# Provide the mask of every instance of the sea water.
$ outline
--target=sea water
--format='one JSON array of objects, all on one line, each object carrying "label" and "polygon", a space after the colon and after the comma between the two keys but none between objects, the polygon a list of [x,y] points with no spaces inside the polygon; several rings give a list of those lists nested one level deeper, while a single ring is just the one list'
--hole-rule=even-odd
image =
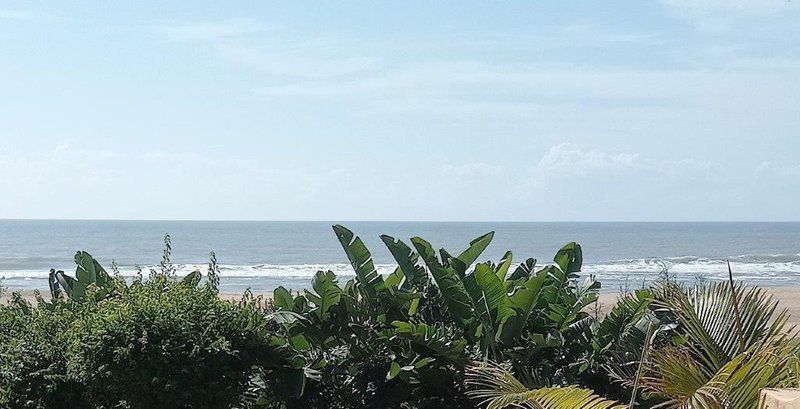
[{"label": "sea water", "polygon": [[[360,236],[370,249],[379,272],[388,273],[394,268],[393,259],[379,238],[380,233],[406,240],[419,235],[438,248],[443,247],[456,254],[465,248],[471,239],[490,231],[495,231],[494,241],[479,260],[499,260],[506,250],[512,250],[516,264],[530,257],[537,258],[540,265],[550,263],[555,252],[565,243],[575,240],[582,245],[584,260],[582,275],[595,275],[603,284],[605,291],[618,291],[620,287],[634,288],[654,280],[666,269],[671,278],[687,282],[725,279],[727,275],[726,261],[730,260],[736,279],[764,286],[800,285],[800,223],[664,223],[576,222],[340,222]],[[11,290],[47,289],[47,272],[52,268],[74,273],[73,256],[77,250],[87,251],[109,270],[113,259],[124,276],[133,277],[140,269],[145,276],[151,268],[157,268],[163,253],[163,236],[168,233],[172,241],[172,260],[180,276],[195,270],[206,271],[210,252],[215,251],[220,270],[222,291],[242,291],[249,287],[255,292],[268,292],[281,285],[293,289],[308,287],[312,276],[319,270],[333,270],[343,281],[353,277],[354,273],[331,228],[332,222],[192,221],[0,220],[0,284]]]}]

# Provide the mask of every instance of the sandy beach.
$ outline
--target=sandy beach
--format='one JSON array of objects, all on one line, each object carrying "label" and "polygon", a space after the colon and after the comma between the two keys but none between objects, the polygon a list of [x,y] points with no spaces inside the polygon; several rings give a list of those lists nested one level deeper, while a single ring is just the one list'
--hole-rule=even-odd
[{"label": "sandy beach", "polygon": [[[779,309],[787,309],[790,315],[789,322],[793,324],[800,325],[800,286],[794,287],[768,287],[764,289],[779,300]],[[605,314],[613,307],[619,295],[618,293],[602,293],[599,297],[599,304],[601,313]],[[242,293],[238,292],[221,292],[220,297],[224,299],[235,300],[241,299]],[[30,302],[35,302],[35,296],[33,290],[28,290],[20,292],[23,297]],[[11,299],[11,291],[7,291],[0,295],[0,303],[4,305]],[[267,293],[254,293],[255,296],[262,296],[267,299],[272,298],[272,292]],[[41,293],[45,299],[49,299],[49,294]]]}]

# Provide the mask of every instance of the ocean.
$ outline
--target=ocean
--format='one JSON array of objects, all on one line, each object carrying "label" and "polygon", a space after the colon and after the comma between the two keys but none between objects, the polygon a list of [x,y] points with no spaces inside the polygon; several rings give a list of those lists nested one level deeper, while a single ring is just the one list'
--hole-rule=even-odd
[{"label": "ocean", "polygon": [[[341,222],[362,238],[371,250],[379,272],[388,273],[394,268],[390,254],[379,239],[379,234],[388,234],[404,240],[417,235],[453,253],[459,253],[471,239],[489,231],[495,231],[494,241],[480,259],[498,261],[506,250],[513,251],[515,263],[534,256],[541,265],[551,262],[554,254],[565,242],[576,241],[582,245],[584,257],[583,275],[593,274],[602,282],[604,291],[618,291],[622,287],[634,288],[656,279],[665,266],[672,278],[685,282],[726,279],[727,275],[726,260],[730,260],[736,279],[764,286],[783,286],[800,285],[800,223],[732,223],[531,222]],[[221,291],[242,291],[249,287],[255,292],[268,292],[281,285],[293,289],[308,288],[312,275],[319,270],[332,270],[344,281],[354,274],[331,228],[332,222],[189,221],[0,220],[0,284],[10,290],[47,289],[47,272],[52,268],[74,272],[73,256],[78,249],[90,252],[108,271],[114,259],[124,276],[133,277],[138,265],[145,273],[160,262],[163,249],[163,234],[170,233],[172,240],[172,260],[181,276],[199,268],[205,273],[210,252],[215,251],[221,271]]]}]

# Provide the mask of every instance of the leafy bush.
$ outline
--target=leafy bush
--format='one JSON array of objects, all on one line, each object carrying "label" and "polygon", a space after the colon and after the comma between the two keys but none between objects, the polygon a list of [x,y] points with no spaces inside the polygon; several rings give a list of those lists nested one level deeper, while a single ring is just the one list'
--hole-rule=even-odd
[{"label": "leafy bush", "polygon": [[303,364],[270,329],[273,324],[260,300],[249,298],[237,303],[220,299],[213,284],[198,285],[199,275],[193,275],[180,282],[157,272],[149,280],[138,280],[128,287],[118,281],[105,290],[91,284],[80,295],[81,301],[56,297],[49,303],[40,299],[35,307],[18,297],[0,311],[0,402],[3,406],[40,408],[63,407],[119,407],[142,408],[227,407],[237,404],[248,388],[254,365],[274,372],[298,371],[295,364]]},{"label": "leafy bush", "polygon": [[570,242],[555,255],[554,264],[536,269],[536,260],[530,258],[514,269],[510,251],[496,264],[489,262],[475,263],[493,239],[493,232],[477,237],[457,257],[443,249],[436,252],[428,242],[419,237],[411,238],[412,247],[392,237],[381,237],[398,264],[397,270],[386,276],[378,275],[370,253],[360,238],[339,224],[334,230],[356,274],[355,278],[341,286],[332,272],[317,272],[310,289],[297,296],[282,288],[275,290],[274,298],[277,309],[302,315],[304,319],[282,325],[282,330],[292,346],[305,357],[318,375],[310,380],[305,394],[300,399],[285,402],[290,405],[322,407],[326,404],[342,407],[470,407],[475,403],[465,394],[464,367],[471,361],[490,360],[509,363],[517,373],[539,387],[577,382],[582,374],[594,368],[575,364],[588,360],[592,334],[585,308],[596,299],[600,284],[591,278],[577,281],[582,259],[581,247]]}]

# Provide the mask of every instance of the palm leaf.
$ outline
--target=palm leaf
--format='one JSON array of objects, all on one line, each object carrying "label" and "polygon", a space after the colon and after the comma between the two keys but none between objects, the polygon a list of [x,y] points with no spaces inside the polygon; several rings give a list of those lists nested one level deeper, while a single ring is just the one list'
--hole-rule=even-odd
[{"label": "palm leaf", "polygon": [[[748,288],[740,284],[736,285],[736,291],[739,296],[738,308],[741,319],[742,335],[745,350],[742,350],[736,330],[736,315],[733,308],[734,302],[733,292],[727,283],[719,282],[693,288],[687,292],[673,288],[662,291],[670,296],[657,299],[658,304],[667,308],[675,315],[690,342],[691,347],[699,360],[712,372],[716,372],[735,356],[744,352],[756,344],[776,337],[782,334],[792,332],[794,328],[787,328],[788,313],[785,309],[777,312],[778,301],[761,289],[754,287]],[[665,284],[665,286],[675,286],[675,284]]]},{"label": "palm leaf", "polygon": [[[668,399],[661,407],[755,408],[760,388],[789,385],[792,378],[790,362],[798,352],[798,343],[786,341],[795,333],[793,328],[785,328],[788,315],[784,309],[776,314],[777,301],[760,289],[716,283],[685,290],[674,284],[666,283],[659,289],[656,302],[674,315],[682,330],[680,347],[654,352],[651,372],[642,383],[646,388]],[[737,318],[734,305],[738,306],[741,326],[736,325]],[[741,296],[736,303],[733,293],[734,289]]]},{"label": "palm leaf", "polygon": [[652,352],[652,364],[654,368],[653,375],[643,377],[641,381],[642,388],[654,392],[668,400],[659,407],[675,407],[720,408],[722,388],[724,383],[713,379],[714,374],[710,373],[702,366],[697,363],[688,351],[671,347]]},{"label": "palm leaf", "polygon": [[667,349],[653,353],[653,363],[656,376],[644,379],[643,384],[648,389],[669,399],[656,407],[681,408],[685,407],[714,408],[756,408],[760,390],[767,387],[786,387],[792,384],[793,376],[791,369],[798,347],[788,342],[781,341],[779,346],[770,346],[763,344],[755,345],[752,349],[734,357],[715,373],[710,375],[694,359],[688,350]]},{"label": "palm leaf", "polygon": [[577,408],[588,409],[622,409],[626,407],[617,402],[600,397],[592,391],[573,386],[554,388],[545,388],[529,390],[508,371],[495,364],[486,364],[467,367],[465,383],[470,389],[466,393],[480,402],[478,404],[489,409],[499,409],[509,407],[515,407],[537,409],[573,409]]}]

